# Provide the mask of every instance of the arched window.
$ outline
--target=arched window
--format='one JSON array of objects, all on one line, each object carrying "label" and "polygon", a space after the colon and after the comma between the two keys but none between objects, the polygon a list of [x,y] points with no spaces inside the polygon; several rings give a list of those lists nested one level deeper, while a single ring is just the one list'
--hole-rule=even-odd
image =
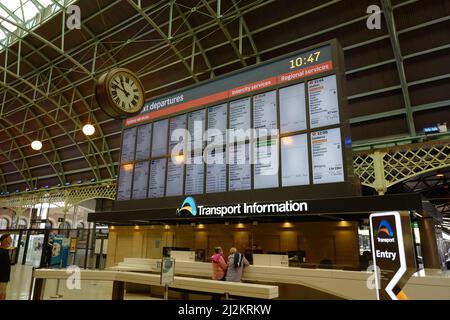
[{"label": "arched window", "polygon": [[84,227],[85,227],[83,222],[78,222],[77,227],[77,229],[84,229]]},{"label": "arched window", "polygon": [[0,230],[4,230],[8,228],[9,227],[9,223],[8,219],[4,218],[0,218]]},{"label": "arched window", "polygon": [[20,218],[18,222],[18,229],[26,229],[27,227],[27,222],[24,218]]}]

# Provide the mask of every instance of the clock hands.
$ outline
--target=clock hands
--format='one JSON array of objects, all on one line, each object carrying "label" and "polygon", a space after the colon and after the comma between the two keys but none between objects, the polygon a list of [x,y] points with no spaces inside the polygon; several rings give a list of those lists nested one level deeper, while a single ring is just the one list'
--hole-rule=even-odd
[{"label": "clock hands", "polygon": [[125,94],[127,98],[130,96],[130,92],[129,94],[128,91],[123,88],[125,87],[124,84],[123,79],[124,78],[120,77],[120,81],[122,86],[122,90]]}]

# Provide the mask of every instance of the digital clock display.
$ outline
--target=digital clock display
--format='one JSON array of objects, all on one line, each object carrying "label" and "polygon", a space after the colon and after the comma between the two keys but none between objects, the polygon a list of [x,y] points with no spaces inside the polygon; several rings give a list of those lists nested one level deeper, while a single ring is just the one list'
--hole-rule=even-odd
[{"label": "digital clock display", "polygon": [[317,63],[319,60],[321,52],[317,51],[315,52],[305,56],[300,56],[289,60],[290,65],[290,69],[293,69],[307,65]]}]

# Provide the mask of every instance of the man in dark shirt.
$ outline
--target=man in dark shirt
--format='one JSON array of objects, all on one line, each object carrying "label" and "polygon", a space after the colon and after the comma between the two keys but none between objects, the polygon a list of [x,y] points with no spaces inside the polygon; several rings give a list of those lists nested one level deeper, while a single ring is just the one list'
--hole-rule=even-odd
[{"label": "man in dark shirt", "polygon": [[6,300],[6,293],[7,285],[10,280],[11,262],[9,253],[9,249],[13,240],[9,234],[3,234],[0,238],[0,300]]}]

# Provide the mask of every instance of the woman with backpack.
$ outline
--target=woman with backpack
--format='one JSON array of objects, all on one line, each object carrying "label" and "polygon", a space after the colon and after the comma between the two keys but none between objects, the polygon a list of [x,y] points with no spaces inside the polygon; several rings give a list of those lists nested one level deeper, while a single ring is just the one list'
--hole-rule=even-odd
[{"label": "woman with backpack", "polygon": [[240,254],[234,246],[230,250],[230,254],[228,258],[229,263],[228,264],[227,274],[226,277],[226,281],[239,282],[241,282],[242,274],[244,266],[248,266],[249,264],[248,260],[241,253]]}]

